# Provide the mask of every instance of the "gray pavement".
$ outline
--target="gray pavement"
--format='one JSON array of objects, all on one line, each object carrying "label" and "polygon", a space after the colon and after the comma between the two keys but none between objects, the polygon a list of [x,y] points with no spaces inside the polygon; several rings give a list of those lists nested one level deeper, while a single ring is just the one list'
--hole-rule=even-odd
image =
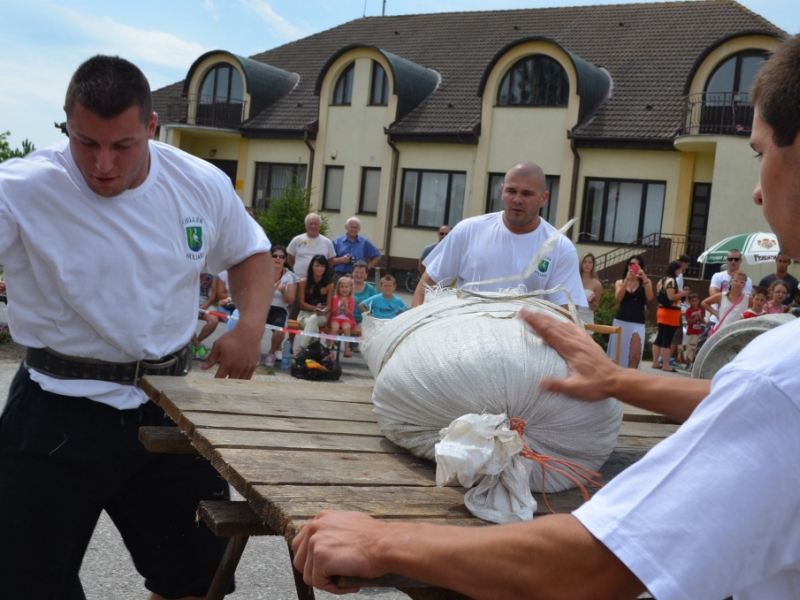
[{"label": "gray pavement", "polygon": [[[148,598],[148,594],[143,586],[141,578],[135,569],[120,537],[109,518],[103,513],[88,547],[81,571],[81,577],[87,596],[91,600]],[[284,539],[277,537],[258,537],[250,539],[237,572],[238,592],[232,597],[241,600],[291,600],[296,598],[288,553]],[[342,359],[343,373],[341,381],[346,384],[372,386],[373,380],[360,354],[355,353],[353,359]],[[0,357],[0,411],[4,407],[8,389],[14,374],[19,367],[19,358]],[[407,595],[391,589],[364,589],[360,595],[388,600],[403,600]],[[254,379],[267,381],[278,379],[298,382],[286,372],[276,368],[272,375],[263,367],[259,367]],[[198,360],[190,377],[213,377],[213,371],[201,372]],[[317,590],[316,597],[322,599],[336,597]],[[5,322],[4,305],[0,303],[0,324]],[[410,307],[410,294],[400,294],[406,302]],[[687,371],[668,376],[681,377],[689,376]],[[223,327],[219,327],[212,340],[221,334]],[[337,383],[320,383],[316,385],[340,385]]]}]

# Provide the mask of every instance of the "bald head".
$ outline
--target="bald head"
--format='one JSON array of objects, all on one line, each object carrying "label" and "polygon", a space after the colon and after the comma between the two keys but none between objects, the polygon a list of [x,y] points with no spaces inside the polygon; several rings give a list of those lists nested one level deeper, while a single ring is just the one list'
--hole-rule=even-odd
[{"label": "bald head", "polygon": [[544,171],[537,164],[530,162],[520,162],[511,167],[507,172],[505,178],[506,182],[511,175],[512,175],[518,178],[522,178],[526,179],[532,177],[537,177],[543,190],[546,182]]}]

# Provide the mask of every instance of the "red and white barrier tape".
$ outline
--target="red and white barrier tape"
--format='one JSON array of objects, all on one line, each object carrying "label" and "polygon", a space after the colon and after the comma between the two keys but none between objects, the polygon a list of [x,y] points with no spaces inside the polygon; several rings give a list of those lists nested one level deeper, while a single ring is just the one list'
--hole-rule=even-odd
[{"label": "red and white barrier tape", "polygon": [[[327,340],[360,343],[364,342],[362,337],[336,335],[324,333],[309,332],[266,324],[265,329],[280,331],[286,333],[311,337]],[[200,312],[206,313],[223,319],[236,321],[239,318],[220,312],[200,309]]]}]

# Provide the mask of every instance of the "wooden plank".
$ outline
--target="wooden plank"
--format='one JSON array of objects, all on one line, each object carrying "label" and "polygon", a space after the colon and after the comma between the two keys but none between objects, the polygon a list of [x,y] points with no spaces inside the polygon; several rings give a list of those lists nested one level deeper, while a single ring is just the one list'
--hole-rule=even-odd
[{"label": "wooden plank", "polygon": [[680,426],[676,424],[660,424],[651,422],[623,421],[620,430],[620,436],[625,436],[646,437],[663,439],[675,432]]},{"label": "wooden plank", "polygon": [[313,382],[302,380],[277,380],[266,382],[262,380],[243,380],[189,377],[146,376],[142,382],[142,389],[156,402],[159,395],[164,394],[168,396],[217,396],[260,399],[284,398],[290,400],[311,398],[321,402],[345,402],[372,405],[372,387],[356,386],[333,382]]},{"label": "wooden plank", "polygon": [[139,428],[138,438],[148,452],[157,453],[180,454],[198,454],[197,449],[192,445],[190,440],[178,427],[156,426],[144,426]]},{"label": "wooden plank", "polygon": [[247,431],[223,429],[204,429],[195,431],[193,442],[204,455],[210,455],[215,449],[230,448],[250,449],[319,450],[328,451],[333,450],[366,453],[377,453],[390,454],[407,453],[407,451],[381,436],[355,436],[336,434],[306,433],[291,432]]},{"label": "wooden plank", "polygon": [[264,523],[264,519],[255,513],[246,501],[204,501],[200,502],[197,512],[198,518],[204,521],[216,536],[225,537],[232,537],[236,535],[258,536],[271,535],[278,535],[276,531]]},{"label": "wooden plank", "polygon": [[623,421],[638,422],[645,422],[663,424],[668,424],[681,425],[678,422],[658,413],[639,408],[623,403]]},{"label": "wooden plank", "polygon": [[243,416],[270,416],[288,418],[302,418],[376,423],[371,405],[357,403],[335,402],[323,402],[313,399],[288,399],[284,398],[274,399],[236,396],[228,397],[205,394],[195,397],[174,393],[169,395],[163,392],[159,399],[159,404],[170,417],[183,429],[188,431],[191,427],[185,423],[186,419],[181,414],[191,411],[195,412],[200,411],[215,414],[231,414]]},{"label": "wooden plank", "polygon": [[465,489],[457,487],[428,487],[424,488],[399,486],[286,486],[259,485],[252,488],[248,500],[258,513],[271,517],[278,514],[284,520],[311,519],[322,510],[335,506],[337,510],[351,510],[364,512],[376,518],[432,518],[453,517],[469,519],[474,518],[465,507],[463,497]]},{"label": "wooden plank", "polygon": [[346,421],[285,417],[222,414],[216,413],[185,411],[182,418],[191,423],[192,429],[196,428],[200,429],[207,428],[258,431],[275,431],[338,434],[373,436],[383,436],[381,430],[376,422]]},{"label": "wooden plank", "polygon": [[213,465],[245,498],[249,498],[249,489],[254,485],[332,485],[381,486],[387,485],[435,487],[435,473],[433,463],[407,454],[362,454],[350,452],[328,452],[312,451],[216,449],[211,459]]}]

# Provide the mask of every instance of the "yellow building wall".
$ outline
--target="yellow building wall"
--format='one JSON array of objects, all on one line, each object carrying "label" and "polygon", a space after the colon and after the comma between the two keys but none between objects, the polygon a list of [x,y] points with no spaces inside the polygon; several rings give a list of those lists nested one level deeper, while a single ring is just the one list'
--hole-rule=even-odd
[{"label": "yellow building wall", "polygon": [[[474,188],[483,192],[473,195],[467,209],[470,214],[480,214],[484,211],[489,172],[504,172],[515,163],[528,160],[539,164],[547,175],[561,175],[557,222],[566,222],[568,210],[569,182],[573,168],[573,159],[566,133],[577,124],[580,101],[577,91],[577,77],[570,58],[560,47],[543,40],[536,40],[516,45],[498,59],[487,79],[482,100],[481,115],[481,125],[482,135],[479,141],[475,164]],[[542,54],[557,60],[564,69],[569,79],[570,90],[567,108],[549,107],[495,107],[498,88],[504,76],[513,65],[522,58],[536,54]]]},{"label": "yellow building wall", "polygon": [[438,240],[435,230],[397,226],[399,209],[402,200],[401,195],[404,169],[419,169],[466,172],[466,180],[463,218],[483,214],[483,203],[479,212],[469,212],[468,207],[477,195],[485,205],[485,190],[474,188],[474,164],[476,152],[476,145],[398,143],[400,158],[394,208],[391,222],[394,227],[391,242],[391,252],[392,256],[418,259],[421,252],[425,246]]},{"label": "yellow building wall", "polygon": [[[329,224],[330,237],[337,237],[345,232],[345,221],[352,216],[358,216],[362,223],[361,235],[368,237],[383,253],[386,242],[387,226],[387,211],[392,152],[383,129],[392,122],[398,108],[389,66],[380,52],[367,48],[358,48],[341,56],[330,68],[321,87],[319,128],[315,148],[314,182],[311,197],[312,205],[322,211]],[[381,169],[381,180],[377,215],[358,214],[360,199],[362,171],[364,167]],[[341,207],[338,212],[323,209],[326,166],[344,167],[344,176]],[[373,60],[381,64],[390,80],[390,100],[388,106],[369,106]],[[355,61],[351,106],[330,106],[335,85],[343,71]]]},{"label": "yellow building wall", "polygon": [[487,164],[487,172],[506,172],[512,165],[522,161],[531,161],[537,164],[549,175],[560,175],[562,165],[562,154],[564,147],[569,145],[566,135],[567,129],[567,108],[545,107],[493,107],[492,127],[488,135],[489,153]]},{"label": "yellow building wall", "polygon": [[707,242],[711,244],[733,234],[760,231],[770,231],[761,209],[752,201],[752,193],[758,179],[759,163],[749,145],[747,138],[727,137],[719,136],[717,146],[714,174],[712,182]]},{"label": "yellow building wall", "polygon": [[713,180],[715,161],[715,153],[701,152],[696,153],[694,172],[694,181],[700,183],[711,183]]},{"label": "yellow building wall", "polygon": [[[573,239],[577,239],[581,229],[586,178],[662,181],[666,183],[661,232],[674,233],[673,229],[676,219],[676,208],[681,166],[681,154],[676,151],[654,151],[591,149],[579,149],[581,160],[577,188],[576,216],[578,220],[572,228]],[[589,252],[599,255],[614,249],[615,245],[594,244],[576,243],[580,255]],[[562,176],[559,205],[559,209],[569,201],[569,180]]]},{"label": "yellow building wall", "polygon": [[[256,163],[262,163],[303,164],[308,166],[310,158],[310,151],[302,140],[278,140],[250,139],[243,141],[247,142],[239,167],[241,173],[243,166],[245,175],[243,179],[243,186],[242,195],[245,205],[252,206],[255,185]],[[302,186],[306,181],[299,181]],[[311,183],[316,186],[316,181]]]}]

